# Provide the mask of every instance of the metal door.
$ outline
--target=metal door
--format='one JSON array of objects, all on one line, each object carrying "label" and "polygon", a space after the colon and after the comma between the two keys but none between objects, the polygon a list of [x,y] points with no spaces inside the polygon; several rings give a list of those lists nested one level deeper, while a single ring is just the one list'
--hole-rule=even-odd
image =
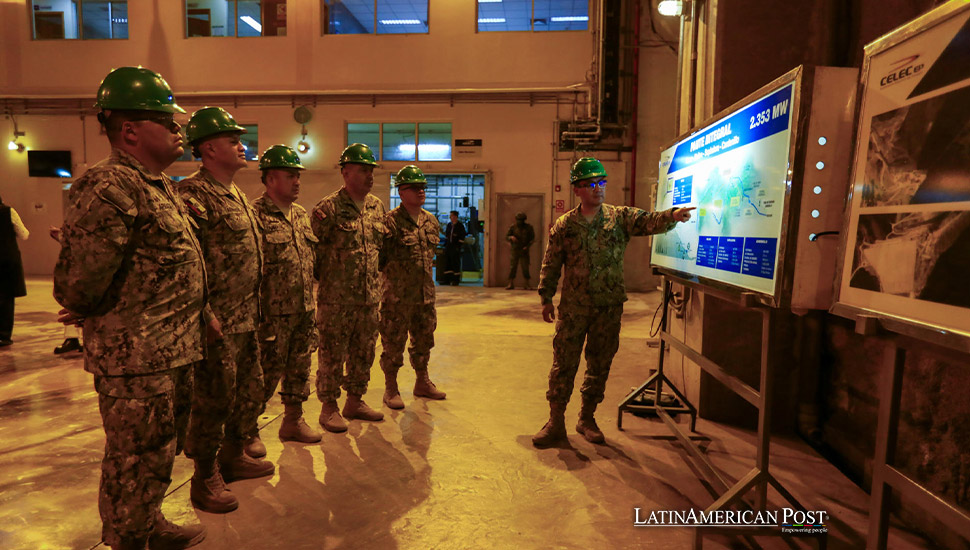
[{"label": "metal door", "polygon": [[[511,248],[506,236],[509,227],[516,222],[515,217],[518,212],[524,212],[527,216],[527,222],[534,227],[536,238],[529,252],[531,282],[533,286],[537,285],[545,237],[548,231],[544,217],[545,210],[543,206],[544,198],[543,194],[513,194],[499,193],[494,204],[493,248],[494,252],[491,274],[489,278],[490,286],[504,286],[508,281],[507,277],[510,270]],[[521,268],[517,278],[517,287],[522,284]]]}]

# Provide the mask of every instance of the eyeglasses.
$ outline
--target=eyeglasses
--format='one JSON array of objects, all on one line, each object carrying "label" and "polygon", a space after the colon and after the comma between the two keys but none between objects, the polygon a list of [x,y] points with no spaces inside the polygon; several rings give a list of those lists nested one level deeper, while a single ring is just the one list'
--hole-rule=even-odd
[{"label": "eyeglasses", "polygon": [[607,178],[601,178],[603,179],[589,181],[585,183],[583,182],[578,182],[575,187],[583,188],[587,188],[594,189],[598,187],[603,189],[607,184]]},{"label": "eyeglasses", "polygon": [[179,133],[182,127],[172,116],[159,115],[145,114],[128,120],[134,121],[149,121],[160,125],[166,128],[172,133]]}]

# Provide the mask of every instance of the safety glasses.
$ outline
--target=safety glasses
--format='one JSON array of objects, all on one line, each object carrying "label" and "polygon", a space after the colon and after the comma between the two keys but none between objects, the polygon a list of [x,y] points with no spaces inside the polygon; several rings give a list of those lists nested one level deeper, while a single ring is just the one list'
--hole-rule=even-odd
[{"label": "safety glasses", "polygon": [[592,180],[585,182],[578,182],[575,187],[583,188],[587,188],[594,189],[598,187],[603,189],[607,184],[607,178],[603,178],[598,180]]},{"label": "safety glasses", "polygon": [[149,114],[147,113],[130,119],[132,121],[149,121],[160,125],[164,127],[174,134],[179,133],[182,127],[171,115],[157,114]]}]

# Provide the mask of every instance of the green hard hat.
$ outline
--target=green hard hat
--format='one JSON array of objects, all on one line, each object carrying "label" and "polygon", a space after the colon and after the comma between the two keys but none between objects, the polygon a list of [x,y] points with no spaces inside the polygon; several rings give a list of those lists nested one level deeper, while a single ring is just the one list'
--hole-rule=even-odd
[{"label": "green hard hat", "polygon": [[376,166],[378,165],[372,150],[367,145],[360,143],[354,143],[344,149],[340,156],[339,164],[342,166],[349,163]]},{"label": "green hard hat", "polygon": [[592,157],[583,157],[576,161],[571,168],[570,173],[570,183],[574,184],[579,181],[597,177],[604,177],[608,174],[600,161]]},{"label": "green hard hat", "polygon": [[121,67],[110,72],[102,81],[97,94],[97,101],[95,106],[103,110],[137,110],[158,111],[168,113],[186,113],[183,109],[176,104],[170,87],[159,73],[140,67]]},{"label": "green hard hat", "polygon": [[397,187],[414,184],[427,185],[427,180],[421,169],[414,165],[407,165],[400,169],[394,177],[394,186]]},{"label": "green hard hat", "polygon": [[301,162],[300,158],[294,150],[288,146],[280,144],[271,146],[264,151],[260,157],[258,167],[261,170],[277,168],[292,168],[302,170],[306,169]]},{"label": "green hard hat", "polygon": [[228,132],[245,133],[246,129],[238,124],[228,112],[219,107],[205,107],[194,112],[189,121],[185,133],[187,141],[191,144],[195,144],[204,138],[214,135]]}]

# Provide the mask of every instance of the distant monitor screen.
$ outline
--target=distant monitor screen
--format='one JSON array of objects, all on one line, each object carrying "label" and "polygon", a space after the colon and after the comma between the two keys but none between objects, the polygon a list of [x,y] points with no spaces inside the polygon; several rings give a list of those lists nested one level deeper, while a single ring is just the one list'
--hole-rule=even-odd
[{"label": "distant monitor screen", "polygon": [[794,82],[788,82],[683,139],[661,153],[656,207],[658,211],[675,207],[696,207],[690,222],[679,224],[667,234],[654,236],[651,264],[693,277],[699,277],[767,295],[775,295],[787,192],[791,137]]},{"label": "distant monitor screen", "polygon": [[72,178],[72,164],[70,151],[50,151],[28,150],[28,169],[30,177],[47,177]]}]

